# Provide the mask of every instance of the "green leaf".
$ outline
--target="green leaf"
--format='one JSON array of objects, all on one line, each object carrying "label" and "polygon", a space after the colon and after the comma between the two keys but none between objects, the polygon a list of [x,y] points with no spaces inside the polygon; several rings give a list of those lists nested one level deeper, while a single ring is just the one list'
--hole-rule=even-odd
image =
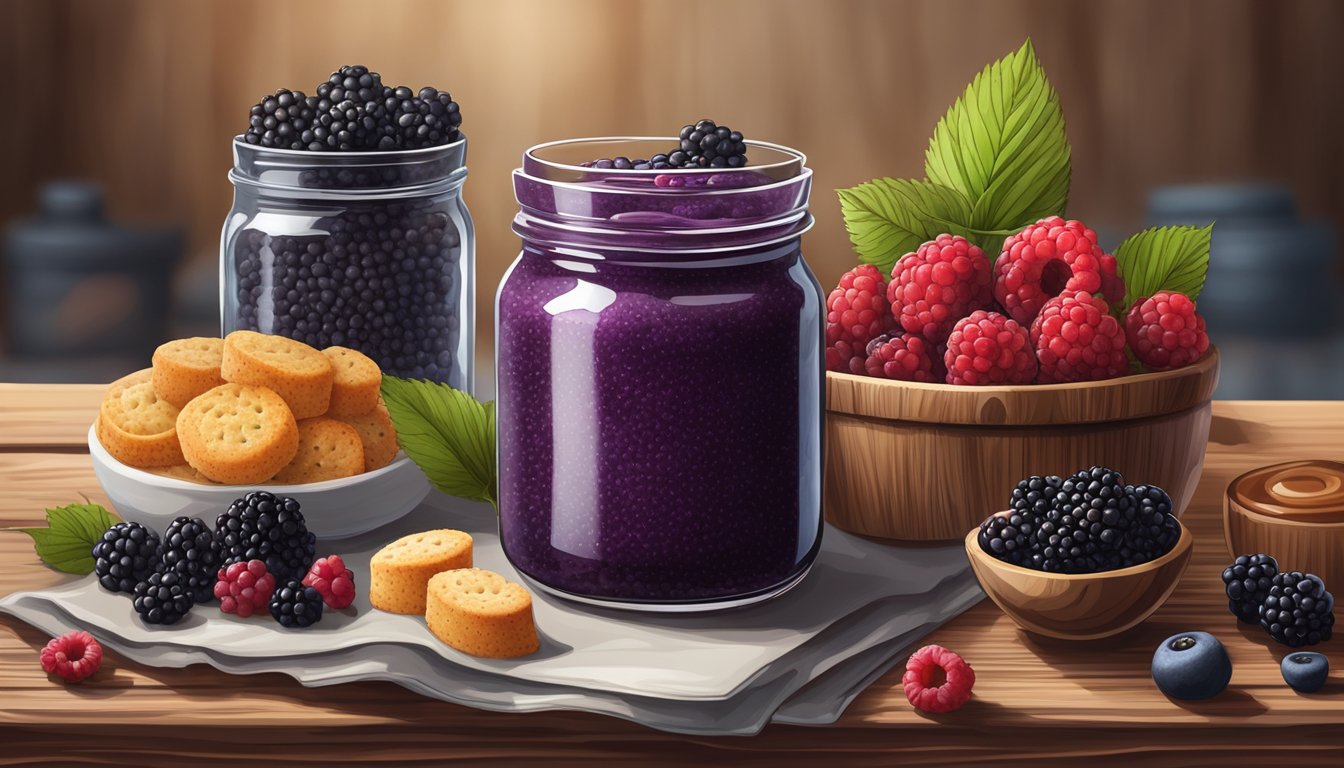
[{"label": "green leaf", "polygon": [[120,520],[100,505],[88,503],[70,505],[46,510],[48,527],[42,528],[13,528],[33,538],[36,553],[44,563],[56,570],[70,574],[83,575],[93,572],[94,563],[91,550],[107,530]]},{"label": "green leaf", "polygon": [[468,394],[441,383],[383,376],[382,394],[397,432],[398,442],[407,455],[419,466],[437,489],[449,495],[488,502],[497,508],[497,484],[495,442],[496,423],[493,402],[483,404]]},{"label": "green leaf", "polygon": [[927,181],[881,178],[846,189],[838,190],[843,217],[852,242],[862,262],[875,265],[886,274],[900,258],[941,233],[961,234],[971,240],[977,240],[965,227],[956,223],[967,221],[970,215],[970,203],[959,191]]},{"label": "green leaf", "polygon": [[971,202],[972,212],[963,223],[979,230],[1014,230],[1050,215],[1063,214],[1067,202],[1071,170],[1070,150],[1057,94],[1048,81],[1028,39],[1019,50],[983,69],[939,122],[926,152],[926,172],[928,180],[959,191]]},{"label": "green leaf", "polygon": [[1202,289],[1207,273],[1213,224],[1204,227],[1182,226],[1157,227],[1144,230],[1127,238],[1115,252],[1121,276],[1126,283],[1126,296],[1122,314],[1137,300],[1161,290],[1181,292],[1193,299],[1197,298]]}]

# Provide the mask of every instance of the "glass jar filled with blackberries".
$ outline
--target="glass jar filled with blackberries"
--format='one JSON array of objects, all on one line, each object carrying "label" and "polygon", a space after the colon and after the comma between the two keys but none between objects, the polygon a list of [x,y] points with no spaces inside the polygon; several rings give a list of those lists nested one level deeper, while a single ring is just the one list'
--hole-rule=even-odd
[{"label": "glass jar filled with blackberries", "polygon": [[471,218],[460,194],[467,174],[460,108],[445,90],[384,85],[379,74],[359,64],[336,70],[309,95],[281,88],[252,106],[248,129],[233,141],[234,167],[228,176],[235,189],[234,204],[223,228],[221,247],[222,331],[244,329],[287,336],[319,348],[342,346],[357,349],[374,359],[387,374],[440,381],[463,390],[473,385],[474,239]]}]

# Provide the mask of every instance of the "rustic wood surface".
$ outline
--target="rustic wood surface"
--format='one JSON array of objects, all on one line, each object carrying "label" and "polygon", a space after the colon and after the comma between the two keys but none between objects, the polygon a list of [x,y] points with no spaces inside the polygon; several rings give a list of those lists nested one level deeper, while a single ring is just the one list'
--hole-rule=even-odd
[{"label": "rustic wood surface", "polygon": [[[614,719],[578,713],[505,714],[484,712],[422,698],[390,684],[363,683],[308,690],[283,675],[230,676],[199,664],[182,670],[146,667],[110,654],[98,676],[80,688],[49,681],[36,662],[46,636],[10,618],[0,621],[0,763],[177,765],[226,761],[238,765],[329,762],[342,758],[365,764],[512,764],[542,759],[553,765],[678,765],[700,762],[753,766],[854,764],[1074,766],[1128,764],[1139,758],[1155,765],[1222,766],[1273,758],[1289,765],[1338,765],[1344,739],[1344,642],[1338,637],[1317,647],[1335,660],[1337,669],[1322,693],[1298,696],[1282,683],[1277,666],[1283,652],[1257,629],[1238,627],[1226,612],[1218,575],[1227,556],[1221,529],[1221,497],[1228,480],[1254,466],[1297,458],[1344,459],[1344,403],[1216,403],[1204,475],[1184,519],[1196,539],[1192,563],[1170,599],[1149,621],[1117,637],[1095,642],[1067,642],[1026,635],[987,600],[927,638],[961,652],[978,672],[974,699],[950,715],[921,716],[905,702],[898,672],[889,672],[860,696],[837,724],[823,728],[771,726],[754,738],[680,738]],[[83,493],[105,502],[81,447],[95,409],[96,389],[2,386],[0,398],[0,527],[40,523],[43,507],[66,503]],[[1230,690],[1206,703],[1175,703],[1160,695],[1147,676],[1152,649],[1167,635],[1191,627],[1214,631],[1227,645],[1236,666]],[[0,593],[52,585],[65,578],[38,563],[26,536],[4,533],[0,535]]]}]

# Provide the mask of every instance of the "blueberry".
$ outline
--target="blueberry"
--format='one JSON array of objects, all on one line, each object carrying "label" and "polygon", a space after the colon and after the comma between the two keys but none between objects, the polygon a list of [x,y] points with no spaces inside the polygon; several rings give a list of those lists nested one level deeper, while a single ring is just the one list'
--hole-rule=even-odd
[{"label": "blueberry", "polygon": [[1232,675],[1232,664],[1225,648],[1216,638],[1205,632],[1192,631],[1179,633],[1166,639],[1158,647],[1152,660],[1152,677],[1161,691],[1172,699],[1197,700],[1213,697],[1225,689]]},{"label": "blueberry", "polygon": [[1285,656],[1281,663],[1281,672],[1286,683],[1296,691],[1306,693],[1318,691],[1325,685],[1329,671],[1328,658],[1322,654],[1314,652],[1294,652]]}]

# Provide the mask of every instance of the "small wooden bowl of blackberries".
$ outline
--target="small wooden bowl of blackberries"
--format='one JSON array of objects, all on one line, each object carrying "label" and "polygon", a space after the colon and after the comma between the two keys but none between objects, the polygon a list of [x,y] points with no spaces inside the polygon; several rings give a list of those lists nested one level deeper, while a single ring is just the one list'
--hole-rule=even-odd
[{"label": "small wooden bowl of blackberries", "polygon": [[1147,619],[1167,600],[1188,564],[1192,551],[1192,536],[1173,515],[1171,497],[1157,485],[1127,485],[1120,473],[1105,467],[1091,467],[1068,477],[1034,476],[1022,480],[1011,492],[1009,509],[992,515],[964,538],[970,563],[984,591],[1014,622],[1027,631],[1049,637],[1074,640],[1093,640],[1120,634]]}]

